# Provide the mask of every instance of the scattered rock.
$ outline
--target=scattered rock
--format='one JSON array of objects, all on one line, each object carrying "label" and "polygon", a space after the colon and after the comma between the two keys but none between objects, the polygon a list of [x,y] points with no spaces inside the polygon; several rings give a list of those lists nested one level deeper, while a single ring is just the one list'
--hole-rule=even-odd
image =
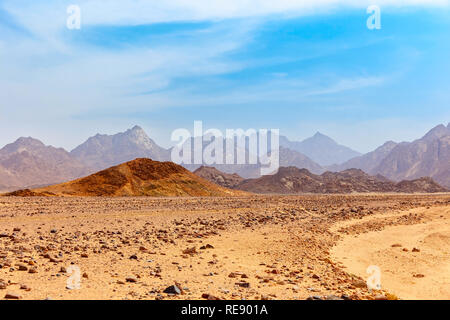
[{"label": "scattered rock", "polygon": [[30,289],[27,285],[23,284],[21,286],[20,284],[20,289],[23,290],[27,291],[31,291],[31,287]]},{"label": "scattered rock", "polygon": [[168,294],[173,294],[177,295],[181,294],[181,291],[179,287],[175,285],[172,285],[168,287],[162,292]]},{"label": "scattered rock", "polygon": [[29,269],[28,272],[28,273],[32,274],[36,274],[38,272],[36,267],[33,267]]},{"label": "scattered rock", "polygon": [[19,271],[28,271],[28,269],[25,265],[21,264],[18,264],[17,266]]},{"label": "scattered rock", "polygon": [[202,293],[202,298],[208,300],[221,300],[221,299],[215,296],[208,294],[204,293],[203,295]]},{"label": "scattered rock", "polygon": [[305,300],[323,300],[321,296],[320,296],[314,295],[316,296],[310,296]]},{"label": "scattered rock", "polygon": [[192,255],[197,254],[197,252],[195,247],[191,247],[193,248],[188,248],[182,251],[183,254],[187,254]]},{"label": "scattered rock", "polygon": [[361,280],[354,280],[352,283],[353,286],[357,288],[367,288],[367,283],[365,281]]},{"label": "scattered rock", "polygon": [[19,295],[14,293],[8,293],[5,295],[5,299],[14,300],[18,300],[22,299],[22,296]]},{"label": "scattered rock", "polygon": [[243,281],[235,283],[237,286],[244,288],[248,288],[250,287],[250,283]]}]

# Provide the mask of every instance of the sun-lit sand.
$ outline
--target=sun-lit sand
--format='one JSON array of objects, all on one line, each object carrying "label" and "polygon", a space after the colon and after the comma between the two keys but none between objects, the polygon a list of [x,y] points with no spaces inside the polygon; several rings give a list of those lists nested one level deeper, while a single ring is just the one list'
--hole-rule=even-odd
[{"label": "sun-lit sand", "polygon": [[[392,292],[400,298],[448,298],[448,219],[450,207],[450,195],[352,195],[256,196],[213,198],[114,198],[0,197],[0,298],[10,295],[24,299],[189,299],[219,298],[224,299],[338,299],[370,299],[393,298]],[[372,292],[365,286],[366,270],[368,264],[379,265],[382,270],[383,291]],[[180,294],[171,295],[163,291],[174,284],[181,290]],[[66,289],[75,280],[79,280],[80,289]],[[415,274],[423,274],[424,278],[416,278]],[[402,247],[390,247],[398,242]],[[410,252],[417,247],[421,252]]]}]

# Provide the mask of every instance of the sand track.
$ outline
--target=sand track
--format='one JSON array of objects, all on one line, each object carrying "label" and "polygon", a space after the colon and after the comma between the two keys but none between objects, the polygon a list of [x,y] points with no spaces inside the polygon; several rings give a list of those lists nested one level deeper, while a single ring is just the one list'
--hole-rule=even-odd
[{"label": "sand track", "polygon": [[[390,219],[408,214],[413,214],[421,217],[422,221],[416,224],[387,226],[383,230],[366,232],[362,227],[376,220],[372,217],[358,222],[353,221],[341,226],[348,229],[353,225],[359,225],[354,231],[361,230],[361,234],[349,234],[333,248],[331,255],[334,260],[343,264],[348,272],[355,274],[364,278],[368,276],[366,269],[371,265],[375,265],[381,268],[381,280],[382,288],[394,294],[403,299],[450,299],[450,206],[445,206],[428,208],[418,208],[389,215]],[[419,252],[412,252],[415,247]]]}]

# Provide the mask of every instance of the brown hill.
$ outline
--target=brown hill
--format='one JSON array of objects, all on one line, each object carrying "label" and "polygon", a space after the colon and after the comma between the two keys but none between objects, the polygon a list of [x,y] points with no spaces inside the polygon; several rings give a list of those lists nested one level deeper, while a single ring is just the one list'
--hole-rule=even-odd
[{"label": "brown hill", "polygon": [[234,188],[241,183],[245,179],[237,174],[230,174],[224,173],[213,167],[202,166],[198,169],[194,171],[194,174],[209,181],[219,185],[226,188]]},{"label": "brown hill", "polygon": [[140,158],[110,168],[80,179],[57,185],[32,190],[32,192],[38,195],[44,194],[62,196],[172,196],[229,196],[245,194],[239,191],[231,190],[216,185],[195,175],[184,168],[171,162],[159,162],[144,158]]},{"label": "brown hill", "polygon": [[411,193],[418,192],[417,190],[421,190],[419,192],[430,193],[444,192],[449,191],[438,184],[431,178],[427,177],[423,177],[418,179],[412,180],[404,180],[396,184],[396,191],[404,193]]},{"label": "brown hill", "polygon": [[253,179],[245,180],[235,188],[256,193],[271,194],[324,193],[322,194],[335,193],[356,193],[379,192],[398,192],[413,193],[444,192],[448,191],[429,178],[424,178],[413,181],[403,181],[397,184],[381,176],[371,176],[358,169],[351,169],[340,172],[327,172],[321,175],[316,175],[311,173],[305,169],[300,169],[293,167],[281,167],[275,175],[268,176],[264,176],[258,179]]}]

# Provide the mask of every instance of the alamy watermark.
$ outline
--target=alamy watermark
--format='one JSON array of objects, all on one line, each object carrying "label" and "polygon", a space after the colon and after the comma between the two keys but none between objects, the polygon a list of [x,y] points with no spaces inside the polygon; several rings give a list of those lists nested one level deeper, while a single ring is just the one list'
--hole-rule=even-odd
[{"label": "alamy watermark", "polygon": [[77,5],[72,5],[74,4],[67,6],[67,12],[68,16],[67,20],[66,25],[69,30],[77,30],[81,29],[81,8]]},{"label": "alamy watermark", "polygon": [[[67,12],[68,16],[67,20],[66,25],[69,30],[77,30],[81,29],[81,10],[80,5],[72,4],[67,7]],[[377,5],[370,5],[365,12],[370,15],[367,20],[366,25],[369,30],[381,30],[381,8]]]},{"label": "alamy watermark", "polygon": [[367,8],[367,14],[371,14],[367,20],[367,28],[370,30],[380,30],[381,28],[381,10],[379,6],[377,5],[372,5]]},{"label": "alamy watermark", "polygon": [[171,136],[171,140],[177,143],[171,153],[171,161],[178,164],[215,165],[259,165],[261,175],[267,175],[277,173],[279,166],[279,129],[248,129],[245,131],[242,129],[226,129],[225,134],[220,130],[212,128],[204,131],[202,121],[195,121],[193,135],[189,130],[184,128],[176,129]]},{"label": "alamy watermark", "polygon": [[381,270],[378,266],[374,265],[371,265],[366,269],[366,273],[370,275],[367,279],[366,283],[369,290],[380,290],[381,288]]},{"label": "alamy watermark", "polygon": [[71,276],[67,279],[66,284],[66,288],[70,290],[77,290],[81,289],[81,271],[79,267],[75,265],[71,265],[67,268],[66,272]]}]

